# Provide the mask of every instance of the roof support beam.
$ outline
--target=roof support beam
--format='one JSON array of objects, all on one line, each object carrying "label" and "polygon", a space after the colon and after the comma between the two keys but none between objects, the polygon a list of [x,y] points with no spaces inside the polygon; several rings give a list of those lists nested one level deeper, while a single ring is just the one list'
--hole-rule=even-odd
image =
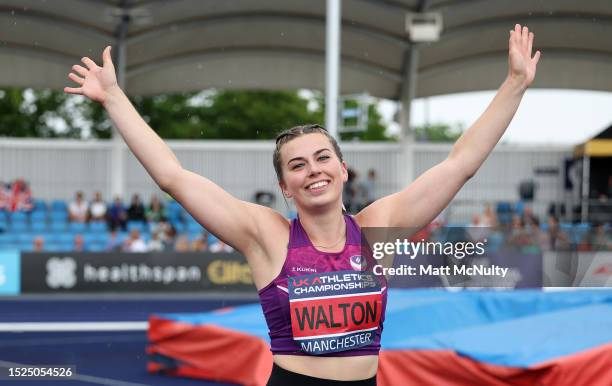
[{"label": "roof support beam", "polygon": [[[399,180],[403,187],[414,181],[414,136],[411,130],[411,104],[413,99],[415,99],[418,76],[419,53],[418,47],[415,43],[411,43],[410,47],[406,50],[403,69],[404,69],[403,78],[400,90],[400,137],[402,148],[402,156],[404,167],[398,169],[400,172]],[[429,0],[420,0],[417,6],[417,12],[424,12],[429,6]]]},{"label": "roof support beam", "polygon": [[337,131],[338,121],[338,104],[339,82],[340,40],[341,0],[327,0],[326,25],[326,68],[325,77],[326,81],[325,88],[326,93],[325,102],[325,125],[330,134],[339,141],[339,136]]},{"label": "roof support beam", "polygon": [[[113,197],[124,197],[125,191],[125,170],[126,166],[125,159],[125,152],[122,138],[114,124],[113,126],[111,145],[110,169],[111,177],[111,193]],[[123,0],[120,5],[121,9],[124,10],[116,29],[116,42],[115,59],[118,85],[122,90],[126,90],[127,41],[126,41],[130,18],[126,10],[129,5],[129,0]]]}]

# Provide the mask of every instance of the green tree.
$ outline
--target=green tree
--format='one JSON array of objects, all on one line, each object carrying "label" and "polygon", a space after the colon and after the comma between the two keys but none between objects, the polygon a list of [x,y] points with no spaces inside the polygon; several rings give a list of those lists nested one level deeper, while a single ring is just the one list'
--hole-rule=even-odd
[{"label": "green tree", "polygon": [[[309,108],[310,100],[302,97],[296,91],[236,91],[230,90],[210,91],[131,97],[132,102],[143,117],[163,138],[176,139],[270,139],[283,129],[306,123],[324,123],[324,105],[321,93],[315,93],[315,108]],[[80,96],[69,95],[59,91],[9,88],[0,90],[0,136],[29,137],[110,138],[112,131],[112,123],[101,105]],[[364,132],[341,134],[342,140],[390,140],[385,134],[385,129],[375,105],[369,105],[369,128]]]},{"label": "green tree", "polygon": [[75,109],[78,110],[83,102],[81,98],[73,98],[64,93],[50,90],[40,90],[9,88],[0,89],[0,136],[25,137],[80,137],[81,130],[78,124],[79,116],[74,114]]},{"label": "green tree", "polygon": [[446,124],[438,123],[438,124],[419,126],[413,128],[416,141],[433,142],[455,142],[461,135],[464,128],[460,125],[454,128]]}]

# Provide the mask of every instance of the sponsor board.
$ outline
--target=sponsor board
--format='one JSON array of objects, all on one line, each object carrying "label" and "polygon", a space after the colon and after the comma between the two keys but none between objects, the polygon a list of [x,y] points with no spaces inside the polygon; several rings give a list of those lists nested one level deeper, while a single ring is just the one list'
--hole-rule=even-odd
[{"label": "sponsor board", "polygon": [[23,253],[21,260],[21,280],[23,293],[76,292],[191,292],[211,290],[216,291],[254,291],[250,270],[243,256],[237,253],[225,254],[198,253]]},{"label": "sponsor board", "polygon": [[20,259],[19,252],[15,250],[0,250],[0,295],[17,295],[20,291],[20,276],[19,272],[20,268],[19,259]]}]

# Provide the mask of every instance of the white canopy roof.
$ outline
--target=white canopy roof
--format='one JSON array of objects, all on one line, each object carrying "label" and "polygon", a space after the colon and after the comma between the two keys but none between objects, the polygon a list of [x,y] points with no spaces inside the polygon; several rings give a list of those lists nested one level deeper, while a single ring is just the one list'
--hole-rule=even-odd
[{"label": "white canopy roof", "polygon": [[[60,89],[71,83],[67,78],[70,66],[86,55],[99,62],[103,46],[116,44],[117,27],[123,14],[130,16],[126,42],[126,89],[129,94],[154,94],[166,92],[193,91],[209,88],[290,89],[304,88],[323,89],[325,77],[325,0],[133,0],[0,0],[0,86],[45,87]],[[341,63],[341,94],[366,92],[379,97],[399,99],[406,76],[406,57],[410,44],[405,28],[405,13],[410,12],[435,11],[443,15],[444,29],[439,42],[420,45],[416,97],[498,88],[507,71],[507,33],[517,22],[528,25],[536,34],[535,46],[543,53],[534,87],[603,90],[612,91],[612,3],[608,0],[391,0],[344,0],[342,4]]]}]

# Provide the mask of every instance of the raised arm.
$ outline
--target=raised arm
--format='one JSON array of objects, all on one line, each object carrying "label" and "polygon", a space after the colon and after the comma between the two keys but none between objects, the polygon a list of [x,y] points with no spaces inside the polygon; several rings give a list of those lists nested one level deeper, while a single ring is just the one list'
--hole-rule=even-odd
[{"label": "raised arm", "polygon": [[509,44],[509,67],[508,74],[491,103],[480,117],[456,142],[447,158],[418,177],[415,181],[402,191],[380,199],[358,214],[358,218],[363,226],[402,227],[419,229],[431,222],[450,202],[460,189],[478,170],[504,133],[517,110],[524,93],[535,77],[536,67],[540,57],[540,50],[531,57],[534,34],[517,24],[510,33]]},{"label": "raised arm", "polygon": [[114,66],[111,59],[110,46],[103,51],[103,67],[86,57],[81,60],[87,68],[76,64],[71,68],[76,74],[70,73],[68,77],[80,86],[75,88],[67,87],[63,90],[68,93],[84,95],[102,104],[130,149],[135,155],[160,188],[172,196],[201,224],[208,230],[247,256],[253,255],[252,250],[258,248],[256,244],[262,221],[275,221],[277,215],[269,209],[238,200],[208,179],[184,169],[172,151],[156,133],[148,125],[137,112],[117,83]]}]

